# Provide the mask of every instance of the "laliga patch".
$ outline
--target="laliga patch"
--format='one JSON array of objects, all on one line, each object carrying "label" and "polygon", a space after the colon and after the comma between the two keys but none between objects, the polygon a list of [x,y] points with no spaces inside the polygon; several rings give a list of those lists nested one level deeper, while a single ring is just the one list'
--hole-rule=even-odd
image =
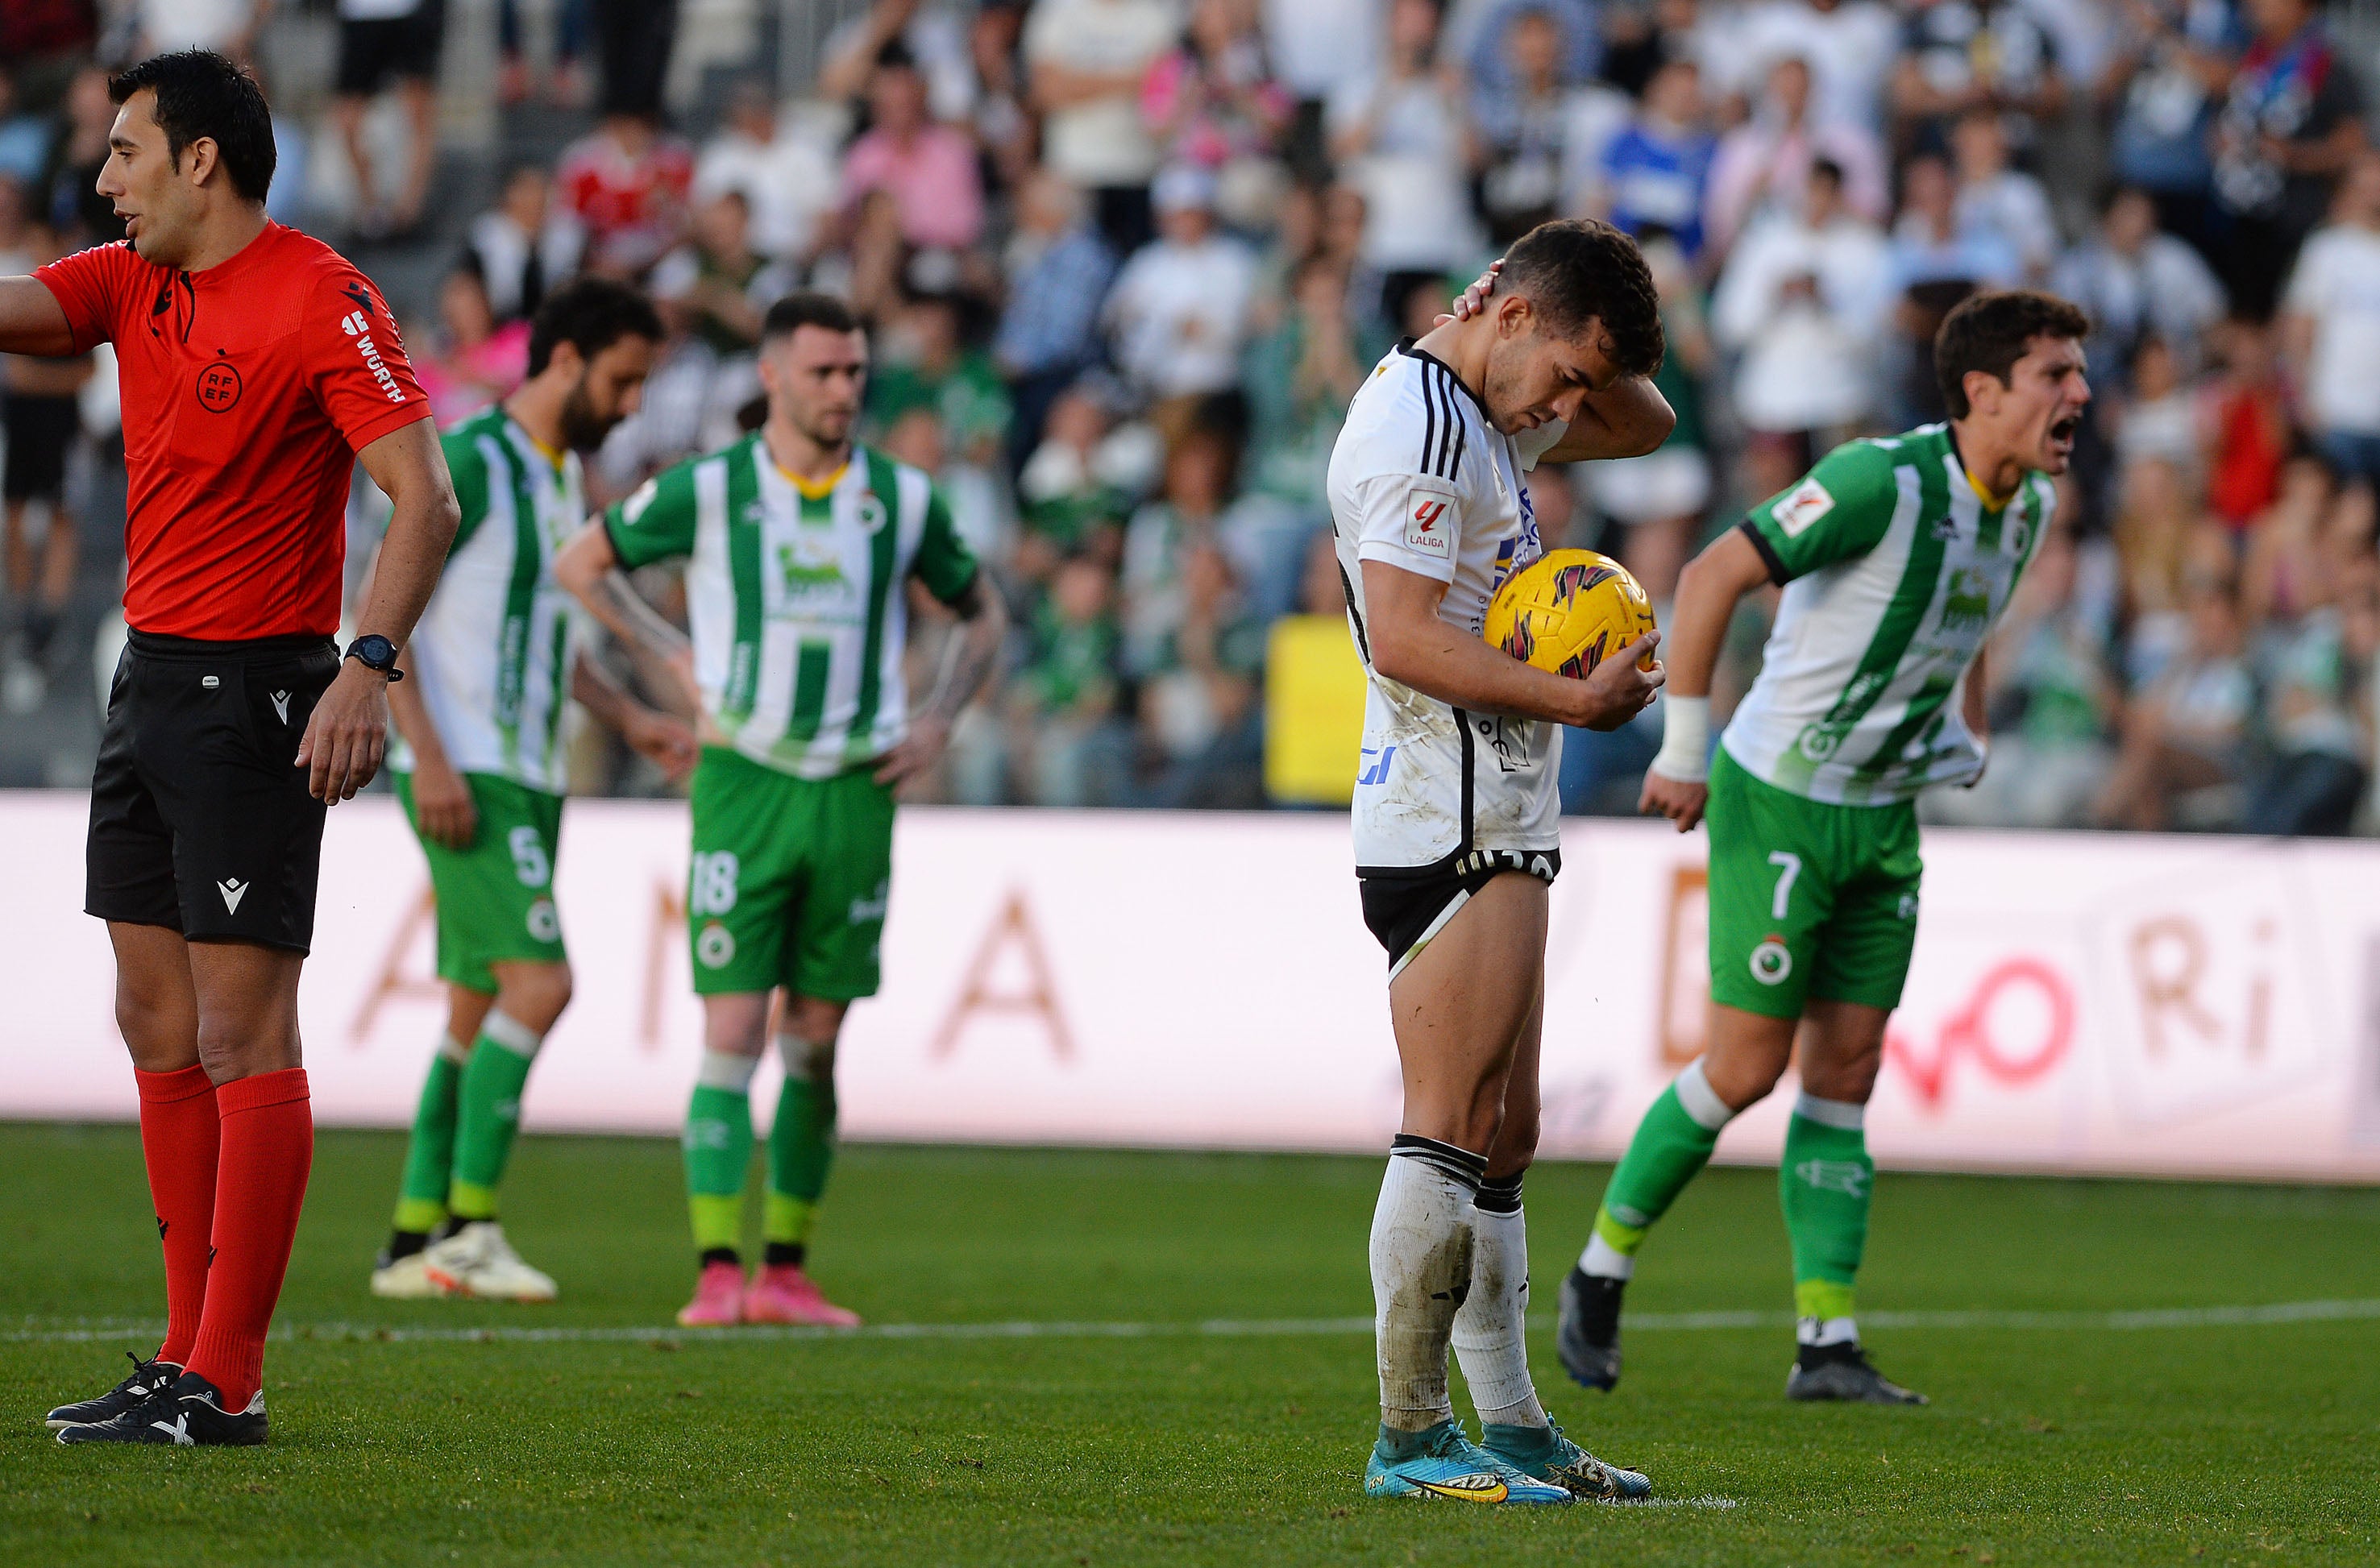
[{"label": "laliga patch", "polygon": [[1775,505],[1772,514],[1788,537],[1797,537],[1831,510],[1836,501],[1814,475],[1805,478]]},{"label": "laliga patch", "polygon": [[1458,521],[1459,494],[1451,485],[1434,478],[1416,476],[1410,480],[1403,502],[1402,542],[1413,552],[1442,561],[1452,561],[1454,537]]}]

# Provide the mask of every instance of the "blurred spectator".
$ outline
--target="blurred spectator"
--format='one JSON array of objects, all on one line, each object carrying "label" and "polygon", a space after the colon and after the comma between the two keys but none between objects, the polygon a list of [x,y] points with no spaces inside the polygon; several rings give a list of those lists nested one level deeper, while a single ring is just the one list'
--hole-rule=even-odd
[{"label": "blurred spectator", "polygon": [[969,34],[970,55],[977,79],[976,102],[970,119],[973,134],[983,148],[992,186],[1002,192],[1014,191],[1036,165],[1038,127],[1029,108],[1030,90],[1020,51],[1025,18],[1023,6],[992,2],[978,8]]},{"label": "blurred spectator", "polygon": [[1439,15],[1432,0],[1389,0],[1384,59],[1375,75],[1345,84],[1329,106],[1330,150],[1345,180],[1362,193],[1366,214],[1360,259],[1382,277],[1379,312],[1391,320],[1401,315],[1403,298],[1419,278],[1441,279],[1477,257],[1480,241],[1472,220],[1466,177],[1466,111],[1459,78],[1438,60]]},{"label": "blurred spectator", "polygon": [[2329,462],[2343,475],[2380,486],[2380,151],[2359,154],[2340,192],[2331,224],[2313,233],[2299,257],[2283,302],[2285,344],[2304,399],[2304,416]]},{"label": "blurred spectator", "polygon": [[1906,18],[1892,88],[1895,105],[1908,140],[1925,151],[1944,149],[1950,122],[1971,110],[1985,109],[2005,115],[2010,145],[2030,150],[2037,124],[2059,114],[2067,90],[2052,34],[2016,0],[1922,0]]},{"label": "blurred spectator", "polygon": [[1846,210],[1840,169],[1822,158],[1809,171],[1802,212],[1767,220],[1744,235],[1728,262],[1713,298],[1711,331],[1719,344],[1742,356],[1734,386],[1737,412],[1754,431],[1796,439],[1806,449],[1815,433],[1847,429],[1876,410],[1877,391],[1871,377],[1888,248],[1880,230]]},{"label": "blurred spectator", "polygon": [[1026,763],[1026,795],[1032,804],[1053,807],[1114,803],[1123,796],[1129,740],[1117,722],[1120,690],[1116,664],[1119,639],[1114,609],[1114,575],[1111,567],[1091,555],[1074,555],[1060,564],[1029,624],[1029,654],[1008,688],[1011,720],[1021,738],[1015,749]]},{"label": "blurred spectator", "polygon": [[1512,67],[1512,85],[1507,91],[1474,95],[1475,154],[1480,172],[1480,202],[1493,242],[1506,246],[1540,223],[1559,215],[1574,193],[1592,188],[1599,179],[1603,151],[1633,112],[1627,96],[1603,84],[1568,85],[1563,78],[1562,39],[1556,18],[1543,9],[1526,8],[1511,12],[1502,46]]},{"label": "blurred spectator", "polygon": [[2172,346],[2160,335],[2151,332],[2139,336],[2119,378],[2130,392],[2121,408],[2115,440],[2118,461],[2124,467],[2148,458],[2159,459],[2183,474],[2194,474],[2201,464],[2199,410]]},{"label": "blurred spectator", "polygon": [[661,132],[656,116],[634,113],[608,114],[594,131],[572,144],[563,154],[556,177],[565,207],[589,235],[588,268],[610,275],[638,275],[678,242],[692,182],[692,156],[683,142]]},{"label": "blurred spectator", "polygon": [[[554,30],[552,73],[542,85],[542,95],[559,106],[582,108],[591,94],[585,61],[590,34],[589,0],[558,0],[552,8]],[[498,95],[501,102],[516,105],[532,96],[532,78],[521,24],[521,0],[497,0],[499,57]]]},{"label": "blurred spectator", "polygon": [[[136,0],[137,37],[131,41],[130,58],[185,49],[208,49],[245,62],[252,53],[258,30],[270,0]],[[339,8],[343,34],[348,19],[375,15],[367,0],[362,9],[350,9],[357,0],[342,0]],[[404,15],[402,7],[383,14]],[[342,42],[342,70],[346,61]]]},{"label": "blurred spectator", "polygon": [[2023,262],[2012,245],[1995,232],[1965,226],[1957,220],[1955,185],[1948,163],[1938,156],[1921,153],[1904,168],[1901,214],[1892,230],[1884,290],[1890,303],[1893,342],[1884,368],[1890,387],[1891,424],[1902,428],[1942,416],[1943,409],[1932,370],[1931,344],[1943,318],[1961,299],[1978,288],[2014,286],[2021,279]]},{"label": "blurred spectator", "polygon": [[1092,193],[1098,224],[1119,255],[1136,249],[1152,233],[1148,184],[1160,164],[1161,151],[1142,119],[1139,94],[1143,78],[1178,38],[1175,12],[1162,0],[1041,0],[1032,7],[1023,39],[1035,104],[1043,115],[1044,157],[1050,167],[1078,188]]},{"label": "blurred spectator", "polygon": [[2036,177],[2010,167],[2005,117],[1991,110],[1972,110],[1957,118],[1951,133],[1954,174],[1958,188],[1955,214],[1961,228],[1998,235],[2016,249],[2027,283],[2044,283],[2060,251],[2060,237],[2046,188]]},{"label": "blurred spectator", "polygon": [[[60,359],[0,355],[0,447],[5,447],[5,468],[0,468],[0,566],[18,622],[9,643],[5,683],[0,683],[0,707],[22,715],[43,702],[54,669],[54,642],[65,620],[76,578],[79,523],[67,502],[68,460],[81,432],[79,395],[94,372],[91,355]],[[0,180],[0,275],[21,276],[65,253],[53,228],[27,220],[21,195],[12,182]]]},{"label": "blurred spectator", "polygon": [[2215,241],[2208,210],[2213,178],[2212,131],[2244,34],[2230,0],[2118,0],[2114,46],[2096,90],[2102,105],[2112,111],[2108,152],[2115,178],[2148,193],[2157,204],[2159,223],[2205,251]]},{"label": "blurred spectator", "polygon": [[2228,540],[2200,522],[2189,468],[2157,456],[2130,462],[2124,470],[2113,532],[2121,630],[2119,673],[2125,687],[2137,690],[2154,682],[2181,649],[2189,635],[2184,607],[2185,586],[2193,570],[2222,573],[2230,569],[2233,556]]},{"label": "blurred spectator", "polygon": [[884,332],[868,390],[868,413],[880,429],[917,407],[933,411],[948,448],[974,465],[990,465],[1001,461],[1012,412],[1008,392],[988,351],[972,345],[964,329],[965,308],[960,298],[946,293],[928,293],[913,298]]},{"label": "blurred spectator", "polygon": [[1077,551],[1096,552],[1112,560],[1119,553],[1121,527],[1158,456],[1145,427],[1113,427],[1107,407],[1088,385],[1079,385],[1060,396],[1050,412],[1043,438],[1023,468],[1017,486],[1025,531],[1014,565],[1018,577],[1035,583],[1048,578],[1063,554]]},{"label": "blurred spectator", "polygon": [[2119,187],[2108,199],[2097,232],[2062,259],[2050,281],[2054,291],[2084,308],[2095,332],[2088,346],[2094,380],[2106,384],[2121,384],[2144,339],[2153,333],[2184,367],[2200,363],[2204,335],[2223,318],[2225,302],[2221,284],[2198,253],[2182,241],[2157,229],[2156,209],[2148,193],[2137,187]]},{"label": "blurred spectator", "polygon": [[871,128],[851,144],[843,163],[842,200],[847,211],[875,189],[889,189],[897,199],[903,235],[912,246],[963,250],[980,238],[984,222],[984,201],[975,145],[963,131],[928,119],[926,80],[904,47],[896,42],[884,47],[868,85]]},{"label": "blurred spectator", "polygon": [[1323,127],[1326,105],[1344,86],[1369,78],[1377,68],[1380,45],[1379,0],[1261,0],[1264,31],[1279,80],[1293,101],[1293,118],[1283,149],[1298,179],[1310,184],[1322,183],[1331,173]]},{"label": "blurred spectator", "polygon": [[479,275],[498,321],[530,318],[549,291],[573,275],[586,244],[585,233],[575,220],[553,206],[552,179],[541,166],[524,163],[507,175],[498,205],[472,220],[462,263]]},{"label": "blurred spectator", "polygon": [[65,131],[53,142],[42,183],[41,215],[60,235],[67,251],[124,237],[123,222],[115,215],[112,199],[98,195],[95,183],[109,153],[109,138],[116,110],[109,93],[107,71],[90,66],[75,73],[65,95]]},{"label": "blurred spectator", "polygon": [[38,0],[31,4],[0,4],[0,73],[7,76],[16,111],[31,115],[44,115],[55,109],[76,70],[86,62],[98,38],[101,19],[96,0]]},{"label": "blurred spectator", "polygon": [[832,152],[816,136],[780,116],[773,94],[765,81],[747,79],[731,90],[722,127],[702,149],[692,177],[692,196],[698,202],[734,189],[743,195],[750,212],[752,247],[770,258],[805,267],[827,239],[826,230],[840,199],[839,177]]},{"label": "blurred spectator", "polygon": [[1167,162],[1196,163],[1220,173],[1243,161],[1268,159],[1286,127],[1293,107],[1286,90],[1274,81],[1262,34],[1258,31],[1252,0],[1193,0],[1185,30],[1178,45],[1153,64],[1140,89],[1143,115]]},{"label": "blurred spectator", "polygon": [[[864,12],[839,24],[826,38],[817,84],[818,95],[830,100],[856,101],[868,90],[879,61],[887,47],[897,43],[924,77],[931,118],[947,123],[964,122],[975,109],[977,89],[970,24],[959,6],[918,0],[872,0]],[[987,10],[1014,8],[993,4]]]},{"label": "blurred spectator", "polygon": [[526,370],[529,325],[524,318],[501,326],[478,272],[459,266],[447,274],[440,289],[438,329],[428,335],[427,352],[415,351],[415,368],[439,426],[451,424],[509,394],[518,385]]},{"label": "blurred spectator", "polygon": [[[1676,414],[1676,424],[1668,439],[1653,453],[1590,465],[1584,474],[1599,511],[1627,527],[1626,537],[1616,552],[1645,588],[1660,615],[1665,615],[1681,570],[1696,545],[1715,486],[1700,384],[1718,369],[1716,352],[1689,264],[1673,242],[1657,241],[1645,249],[1658,294],[1667,348],[1663,368],[1653,380]],[[1821,171],[1815,175],[1821,184],[1832,175]]]},{"label": "blurred spectator", "polygon": [[[1813,122],[1820,127],[1846,124],[1876,136],[1884,128],[1887,90],[1900,40],[1900,23],[1883,0],[1767,0],[1747,6],[1736,47],[1742,57],[1758,68],[1790,57],[1808,61],[1813,79]],[[1850,176],[1850,189],[1855,196],[1860,188],[1855,165],[1836,154]]]},{"label": "blurred spectator", "polygon": [[1767,214],[1800,212],[1803,205],[1805,182],[1814,161],[1823,157],[1842,172],[1844,204],[1849,211],[1871,223],[1880,222],[1888,212],[1888,188],[1883,147],[1874,133],[1854,120],[1813,120],[1811,66],[1806,59],[1795,54],[1779,59],[1769,68],[1765,90],[1753,116],[1724,135],[1714,156],[1704,221],[1709,244],[1722,255],[1750,223]]},{"label": "blurred spectator", "polygon": [[1054,174],[1042,169],[1030,175],[1019,194],[1016,231],[1007,248],[1004,271],[1011,283],[1008,303],[993,347],[1001,372],[1010,379],[1014,410],[1012,466],[1019,467],[1038,439],[1043,421],[1054,399],[1098,356],[1099,311],[1115,271],[1115,259],[1087,215],[1082,195]]},{"label": "blurred spectator", "polygon": [[1351,319],[1343,273],[1328,256],[1313,256],[1299,266],[1291,287],[1291,304],[1273,331],[1250,345],[1245,379],[1251,405],[1250,488],[1312,514],[1318,511],[1330,456],[1346,406],[1371,365],[1389,350],[1385,333],[1359,334]]},{"label": "blurred spectator", "polygon": [[2246,632],[2235,580],[2202,570],[2184,587],[2189,642],[2157,679],[2125,706],[2118,761],[2095,806],[2099,825],[2154,830],[2179,825],[2204,828],[2232,826],[2240,816],[2258,692],[2246,656]]},{"label": "blurred spectator", "polygon": [[2208,455],[2207,493],[2211,509],[2228,526],[2243,532],[2278,494],[2280,474],[2291,442],[2290,401],[2279,371],[2273,332],[2262,324],[2234,319],[2219,333],[2220,371],[2204,387],[2204,439]]},{"label": "blurred spectator", "polygon": [[1143,792],[1144,804],[1163,808],[1259,805],[1253,768],[1261,754],[1254,707],[1265,654],[1267,619],[1251,609],[1228,553],[1213,543],[1197,543],[1185,549],[1180,566],[1179,614],[1148,664],[1137,673],[1138,712],[1145,742],[1164,766],[1153,788]]},{"label": "blurred spectator", "polygon": [[756,351],[766,309],[797,285],[799,276],[788,263],[761,257],[751,246],[748,207],[741,192],[728,189],[697,207],[688,243],[673,251],[654,267],[649,284],[654,300],[681,315],[686,329],[724,357]]},{"label": "blurred spectator", "polygon": [[1512,21],[1521,14],[1535,13],[1546,17],[1558,31],[1560,81],[1565,85],[1587,81],[1597,75],[1602,63],[1602,32],[1593,0],[1454,0],[1446,8],[1444,46],[1450,57],[1466,73],[1474,90],[1485,99],[1510,93],[1519,86],[1514,60],[1505,47]]},{"label": "blurred spectator", "polygon": [[1128,260],[1118,275],[1104,311],[1113,332],[1116,365],[1138,390],[1160,404],[1235,390],[1254,280],[1254,259],[1243,245],[1220,233],[1214,216],[1215,181],[1210,173],[1192,165],[1174,165],[1160,175],[1155,193],[1160,236]]},{"label": "blurred spectator", "polygon": [[2245,10],[2255,33],[2240,62],[2216,128],[2215,192],[2228,228],[2223,270],[2234,310],[2252,320],[2266,318],[2304,236],[2324,216],[2336,178],[2365,145],[2362,93],[2312,0],[2247,0]]},{"label": "blurred spectator", "polygon": [[1639,113],[1607,144],[1603,158],[1603,207],[1613,224],[1641,239],[1657,231],[1672,235],[1690,259],[1699,259],[1703,243],[1703,217],[1716,141],[1706,121],[1698,68],[1690,59],[1662,64],[1646,85]]},{"label": "blurred spectator", "polygon": [[662,109],[662,88],[667,78],[678,25],[679,0],[589,0],[601,69],[601,110],[606,117],[628,116],[659,126]]},{"label": "blurred spectator", "polygon": [[[387,233],[409,234],[419,223],[436,159],[435,86],[443,44],[445,0],[338,0],[339,50],[334,117],[343,136],[356,187],[356,228],[369,237]],[[410,130],[406,166],[392,200],[377,171],[364,129],[364,116],[371,100],[393,83]],[[169,8],[178,14],[191,9],[191,0],[172,0]]]}]

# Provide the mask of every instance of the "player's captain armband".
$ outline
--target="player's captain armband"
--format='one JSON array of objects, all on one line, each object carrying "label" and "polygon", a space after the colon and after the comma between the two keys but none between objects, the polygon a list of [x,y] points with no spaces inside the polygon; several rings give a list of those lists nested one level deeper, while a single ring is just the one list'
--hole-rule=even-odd
[{"label": "player's captain armband", "polygon": [[1427,476],[1414,476],[1409,480],[1403,503],[1402,543],[1415,554],[1450,562],[1453,560],[1454,537],[1459,521],[1459,491],[1447,481]]},{"label": "player's captain armband", "polygon": [[1833,509],[1835,499],[1813,473],[1774,504],[1772,515],[1788,538],[1797,537]]}]

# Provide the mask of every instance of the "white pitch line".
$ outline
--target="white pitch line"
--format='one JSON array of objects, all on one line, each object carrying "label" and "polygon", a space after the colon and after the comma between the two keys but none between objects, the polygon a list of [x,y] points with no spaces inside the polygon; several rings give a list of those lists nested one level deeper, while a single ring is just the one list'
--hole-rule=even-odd
[{"label": "white pitch line", "polygon": [[[839,1339],[965,1341],[974,1340],[1287,1337],[1368,1333],[1375,1326],[1369,1317],[1184,1321],[1033,1321],[876,1324],[852,1330],[781,1326],[689,1329],[672,1325],[380,1325],[337,1321],[275,1325],[274,1340],[346,1343],[728,1343]],[[1859,1318],[1872,1327],[1911,1330],[2062,1330],[2108,1332],[2287,1325],[2295,1323],[2380,1320],[2380,1299],[2338,1299],[2250,1305],[2100,1311],[2008,1310],[2003,1309],[1863,1311]],[[1633,1314],[1625,1320],[1629,1332],[1720,1332],[1791,1326],[1793,1315],[1784,1312],[1710,1311]],[[135,1337],[163,1330],[154,1321],[86,1320],[50,1325],[34,1320],[0,1332],[0,1343],[82,1343]]]}]

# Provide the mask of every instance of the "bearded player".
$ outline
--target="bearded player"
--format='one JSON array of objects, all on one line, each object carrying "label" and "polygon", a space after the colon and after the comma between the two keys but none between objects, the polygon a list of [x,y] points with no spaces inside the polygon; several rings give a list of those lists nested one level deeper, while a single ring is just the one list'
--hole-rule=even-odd
[{"label": "bearded player", "polygon": [[[835,1145],[835,1047],[849,1004],[879,989],[880,939],[889,900],[895,786],[938,762],[953,721],[993,666],[1006,617],[927,476],[854,441],[868,367],[868,334],[844,304],[807,292],[778,300],[764,319],[759,363],[768,412],[760,428],[733,446],[669,469],[581,533],[557,562],[557,575],[613,632],[681,671],[698,707],[701,753],[691,787],[692,853],[687,908],[694,982],[704,1006],[705,1048],[683,1136],[690,1215],[701,1272],[680,1323],[777,1322],[850,1327],[857,1316],[827,1299],[803,1266]],[[769,1042],[772,1011],[784,1077],[770,1134],[761,1269],[747,1281],[738,1245],[753,1137],[748,1088]],[[904,666],[912,599],[918,609],[958,618],[935,688],[918,713],[909,712]],[[685,558],[692,644],[640,600],[621,568]]]},{"label": "bearded player", "polygon": [[[1662,682],[1647,635],[1577,681],[1526,666],[1481,639],[1486,609],[1500,583],[1542,553],[1526,486],[1534,464],[1635,455],[1660,444],[1675,417],[1645,380],[1661,364],[1663,342],[1652,280],[1633,242],[1606,223],[1565,220],[1532,230],[1505,257],[1493,296],[1387,355],[1354,399],[1330,467],[1329,496],[1351,621],[1370,684],[1353,827],[1364,917],[1387,950],[1391,1012],[1405,1097],[1370,1236],[1382,1410],[1364,1486],[1374,1496],[1541,1503],[1646,1494],[1644,1477],[1599,1463],[1560,1434],[1537,1401],[1525,1359],[1526,1248],[1520,1194],[1539,1129],[1538,1061],[1548,887],[1559,868],[1559,725],[1612,729],[1642,711]],[[1449,1343],[1460,1359],[1483,1422],[1483,1443],[1469,1441],[1448,1399]]]},{"label": "bearded player", "polygon": [[[1688,830],[1706,816],[1709,828],[1707,1046],[1648,1110],[1609,1185],[1588,1246],[1561,1289],[1558,1351],[1579,1382],[1609,1390],[1619,1379],[1621,1300],[1644,1237],[1709,1158],[1722,1128],[1776,1087],[1800,1038],[1800,1087],[1780,1158],[1780,1195],[1792,1256],[1799,1345],[1788,1397],[1902,1405],[1925,1401],[1878,1374],[1858,1338],[1853,1294],[1867,1230],[1875,1169],[1864,1146],[1863,1120],[1914,946],[1921,873],[1915,797],[1929,786],[1973,783],[1985,766],[1983,647],[2047,529],[2086,403],[2085,315],[2068,302],[2033,292],[1973,296],[1949,314],[1934,344],[1935,371],[1951,419],[1890,439],[1849,442],[1702,552],[1680,579],[1669,640],[1673,669],[1663,745],[1645,778],[1640,805]],[[1712,754],[1707,741],[1707,694],[1725,630],[1742,596],[1767,583],[1783,589],[1760,672]]]},{"label": "bearded player", "polygon": [[442,440],[463,513],[447,567],[401,664],[410,678],[390,693],[400,743],[390,759],[395,786],[428,859],[436,906],[438,971],[450,997],[446,1032],[429,1067],[406,1158],[393,1234],[370,1277],[375,1296],[552,1300],[555,1282],[516,1254],[498,1220],[497,1200],[531,1066],[570,998],[572,981],[552,890],[567,768],[563,718],[572,698],[674,779],[693,766],[689,727],[636,702],[577,641],[577,601],[552,579],[552,558],[586,522],[580,459],[636,408],[663,329],[650,301],[625,283],[589,276],[547,296],[531,322],[526,380],[500,403],[451,427]]}]

